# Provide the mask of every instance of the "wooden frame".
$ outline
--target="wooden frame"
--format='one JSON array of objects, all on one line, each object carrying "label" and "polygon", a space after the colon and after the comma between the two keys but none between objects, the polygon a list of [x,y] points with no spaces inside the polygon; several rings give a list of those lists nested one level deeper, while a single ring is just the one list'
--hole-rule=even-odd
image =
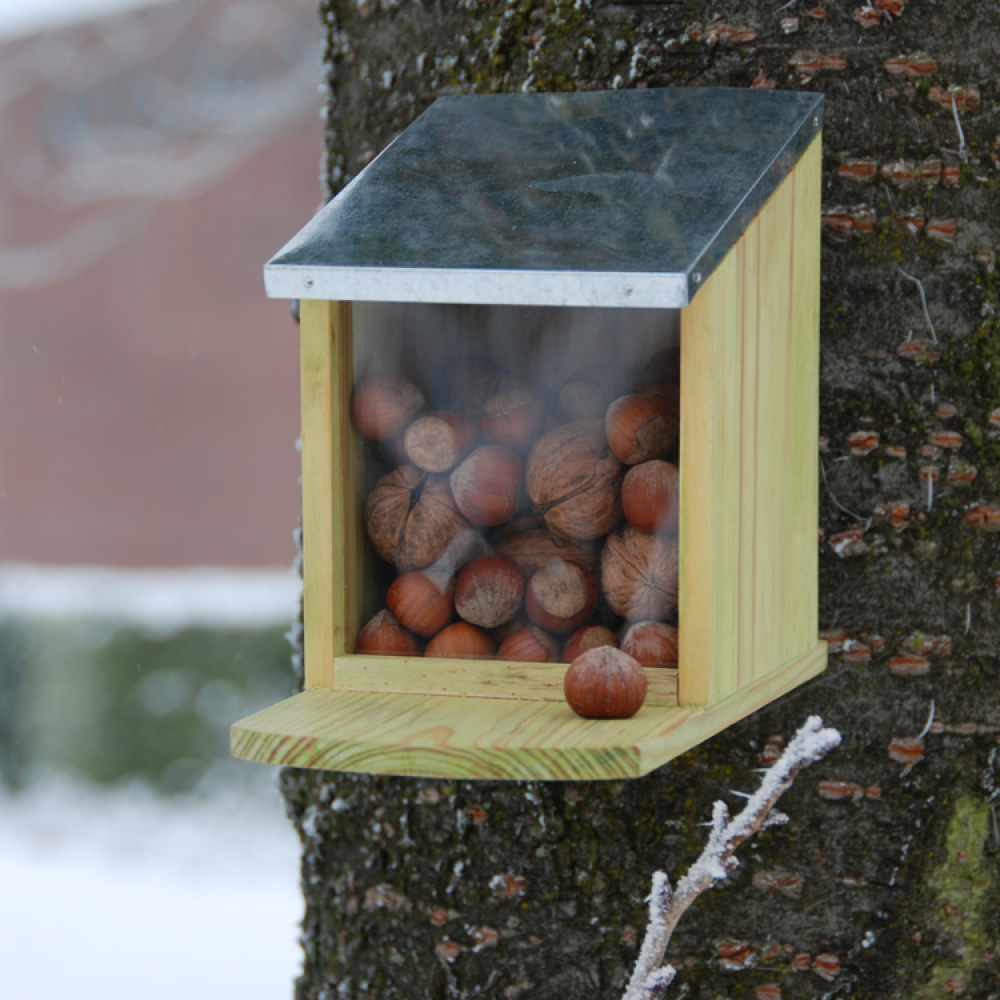
[{"label": "wooden frame", "polygon": [[823,670],[827,646],[817,639],[817,449],[820,142],[818,135],[688,306],[681,310],[681,375],[680,654],[678,671],[651,670],[647,703],[631,720],[581,721],[561,696],[564,665],[373,657],[353,654],[365,584],[362,531],[355,485],[361,457],[347,414],[353,374],[353,322],[351,303],[302,301],[302,415],[305,655],[305,691],[233,725],[233,753],[246,759],[295,766],[460,778],[597,779],[632,777],[648,772]]}]

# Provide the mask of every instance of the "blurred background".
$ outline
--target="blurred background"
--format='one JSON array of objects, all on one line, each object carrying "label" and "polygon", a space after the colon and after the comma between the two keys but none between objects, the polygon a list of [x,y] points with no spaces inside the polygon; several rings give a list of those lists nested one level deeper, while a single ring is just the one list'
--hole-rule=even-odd
[{"label": "blurred background", "polygon": [[0,5],[0,995],[21,999],[131,997],[290,997],[298,965],[298,847],[270,770],[229,758],[228,724],[295,690],[288,635],[297,610],[294,533],[299,512],[297,335],[286,303],[265,300],[260,267],[319,206],[321,39],[315,0],[4,0]]}]

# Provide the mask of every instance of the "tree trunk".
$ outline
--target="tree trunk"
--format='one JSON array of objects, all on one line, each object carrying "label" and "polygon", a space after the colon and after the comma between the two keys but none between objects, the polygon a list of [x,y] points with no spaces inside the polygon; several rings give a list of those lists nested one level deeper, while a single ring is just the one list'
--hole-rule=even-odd
[{"label": "tree trunk", "polygon": [[[842,730],[843,747],[802,774],[780,805],[792,822],[742,846],[740,869],[688,911],[674,937],[670,957],[681,970],[669,996],[1000,997],[1000,896],[997,892],[1000,701],[1000,555],[994,530],[1000,523],[1000,361],[992,245],[999,232],[996,59],[1000,4],[925,0],[875,0],[875,9],[833,0],[825,8],[775,2],[460,2],[362,1],[324,6],[330,60],[325,183],[331,195],[438,95],[458,92],[676,86],[769,86],[825,92],[821,446],[821,627],[834,638],[826,674],[642,780],[604,783],[472,783],[286,771],[286,801],[304,840],[305,963],[298,998],[619,997],[637,952],[653,870],[679,875],[701,850],[712,801],[755,786],[754,768],[811,713]],[[916,742],[933,708],[934,725]]]}]

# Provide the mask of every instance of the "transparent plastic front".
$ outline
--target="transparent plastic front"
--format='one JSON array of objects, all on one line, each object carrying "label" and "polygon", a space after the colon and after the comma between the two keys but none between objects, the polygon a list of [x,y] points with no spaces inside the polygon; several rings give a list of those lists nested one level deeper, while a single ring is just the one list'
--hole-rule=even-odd
[{"label": "transparent plastic front", "polygon": [[355,627],[357,653],[567,664],[591,646],[618,645],[648,667],[676,666],[677,646],[680,379],[679,312],[670,310],[414,305],[355,303],[350,420],[364,458],[359,493],[350,509],[366,540],[362,620]]}]

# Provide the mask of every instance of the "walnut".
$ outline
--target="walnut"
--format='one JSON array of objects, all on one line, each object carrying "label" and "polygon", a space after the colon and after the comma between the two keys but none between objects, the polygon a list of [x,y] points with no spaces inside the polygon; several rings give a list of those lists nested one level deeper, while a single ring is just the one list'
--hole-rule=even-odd
[{"label": "walnut", "polygon": [[601,580],[603,592],[608,605],[618,614],[630,621],[645,620],[663,620],[676,608],[678,599],[679,547],[675,537],[659,535],[626,525],[608,537],[602,553],[601,568]]},{"label": "walnut", "polygon": [[445,477],[428,475],[409,463],[394,470],[380,479],[369,496],[364,514],[368,534],[378,555],[404,572],[428,566],[444,555],[452,541],[469,526],[456,507]]},{"label": "walnut", "polygon": [[495,550],[513,559],[527,576],[556,559],[561,559],[577,563],[593,573],[597,572],[600,554],[598,546],[592,541],[574,541],[554,537],[548,530],[538,515],[529,515],[510,522],[503,526],[502,530],[490,536],[490,543]]},{"label": "walnut", "polygon": [[532,502],[542,514],[545,524],[554,535],[564,538],[589,539],[601,537],[613,529],[621,519],[620,487],[623,474],[622,466],[610,450],[599,421],[576,421],[557,427],[543,435],[532,448],[526,466],[526,484]]}]

